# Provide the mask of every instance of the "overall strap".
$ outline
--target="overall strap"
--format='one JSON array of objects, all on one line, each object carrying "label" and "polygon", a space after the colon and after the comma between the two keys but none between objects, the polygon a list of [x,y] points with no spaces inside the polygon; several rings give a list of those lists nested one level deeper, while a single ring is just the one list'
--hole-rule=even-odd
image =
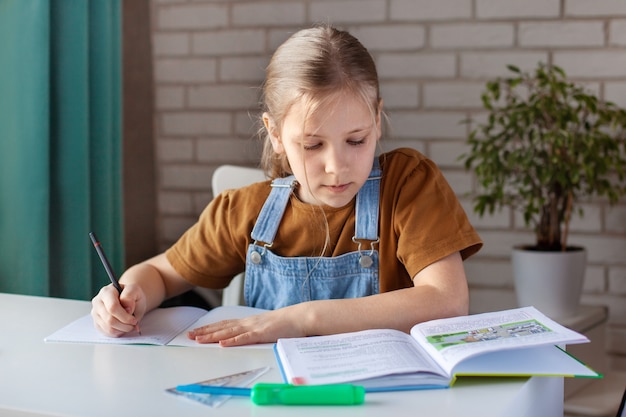
[{"label": "overall strap", "polygon": [[377,241],[379,237],[378,233],[379,215],[379,202],[381,175],[378,158],[376,156],[371,173],[365,183],[359,191],[357,195],[356,206],[356,215],[355,234],[354,239],[359,240],[366,240]]},{"label": "overall strap", "polygon": [[263,206],[254,226],[251,236],[254,241],[264,242],[270,246],[273,242],[279,225],[287,205],[290,196],[297,182],[293,175],[288,177],[274,179],[271,184],[272,189],[266,201]]}]

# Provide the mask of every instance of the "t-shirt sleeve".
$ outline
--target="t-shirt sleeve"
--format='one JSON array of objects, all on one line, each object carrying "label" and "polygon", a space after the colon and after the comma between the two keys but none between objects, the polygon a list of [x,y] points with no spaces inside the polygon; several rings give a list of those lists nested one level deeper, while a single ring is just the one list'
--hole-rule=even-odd
[{"label": "t-shirt sleeve", "polygon": [[[245,270],[245,257],[251,229],[254,223],[253,213],[259,211],[255,204],[250,204],[249,195],[254,195],[259,186],[252,186],[245,189],[225,191],[212,200],[201,214],[197,222],[186,231],[175,244],[166,251],[166,256],[176,271],[193,284],[204,287],[217,289],[226,287],[234,276]],[[261,206],[265,197],[261,197]],[[255,197],[251,201],[259,201]]]},{"label": "t-shirt sleeve", "polygon": [[404,171],[404,175],[398,179],[394,187],[394,197],[396,201],[394,212],[394,227],[397,234],[398,243],[397,256],[412,277],[427,266],[455,252],[459,252],[464,260],[482,248],[482,241],[468,219],[454,192],[435,163],[424,157],[415,162],[409,163],[409,169]]}]

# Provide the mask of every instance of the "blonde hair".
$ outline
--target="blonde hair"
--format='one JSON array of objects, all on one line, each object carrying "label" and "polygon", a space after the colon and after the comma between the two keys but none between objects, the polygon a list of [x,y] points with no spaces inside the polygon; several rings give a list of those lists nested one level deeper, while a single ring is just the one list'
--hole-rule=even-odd
[{"label": "blonde hair", "polygon": [[[308,115],[313,113],[340,91],[358,95],[370,109],[374,118],[379,113],[380,94],[377,70],[372,57],[364,46],[348,32],[324,25],[302,30],[294,34],[281,45],[273,55],[267,68],[265,81],[262,87],[262,112],[267,112],[279,129],[292,105],[299,100],[305,100]],[[270,178],[284,177],[293,173],[285,156],[275,154],[267,130],[261,127],[260,135],[263,140],[263,151],[261,161],[261,166]]]}]

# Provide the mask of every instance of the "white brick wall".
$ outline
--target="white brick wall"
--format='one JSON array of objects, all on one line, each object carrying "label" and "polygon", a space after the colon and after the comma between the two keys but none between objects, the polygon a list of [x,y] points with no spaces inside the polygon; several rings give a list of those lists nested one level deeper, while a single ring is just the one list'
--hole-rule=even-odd
[{"label": "white brick wall", "polygon": [[595,0],[591,2],[584,0],[565,0],[565,8],[564,15],[567,17],[605,17],[626,16],[626,2],[618,0]]},{"label": "white brick wall", "polygon": [[403,79],[410,78],[414,79],[437,78],[450,78],[455,76],[457,59],[453,53],[439,53],[423,52],[418,55],[417,53],[404,53],[387,53],[379,55],[377,61],[378,71],[380,79],[384,81],[391,79]]},{"label": "white brick wall", "polygon": [[195,33],[191,35],[191,50],[194,55],[200,55],[223,56],[247,54],[262,53],[264,50],[264,34],[262,30],[231,30],[218,32],[202,33]]},{"label": "white brick wall", "polygon": [[512,21],[517,21],[521,19],[526,19],[533,20],[549,18],[557,18],[561,15],[560,6],[560,0],[527,0],[523,1],[511,0],[476,0],[476,17],[479,19],[509,19]]},{"label": "white brick wall", "polygon": [[155,63],[155,81],[158,83],[193,83],[214,82],[216,79],[216,74],[217,64],[216,60],[210,59],[197,59],[193,58],[189,59],[185,58],[177,59],[168,58],[166,59],[158,59]]},{"label": "white brick wall", "polygon": [[367,45],[368,50],[373,53],[377,51],[388,51],[413,50],[424,47],[426,42],[426,26],[417,24],[397,24],[393,25],[389,24],[384,24],[373,26],[359,26],[350,32],[359,39],[363,44]]},{"label": "white brick wall", "polygon": [[623,108],[626,108],[626,82],[606,82],[604,86],[604,97],[605,99],[613,102]]},{"label": "white brick wall", "polygon": [[561,21],[557,22],[519,23],[519,45],[522,47],[570,47],[574,48],[591,47],[599,47],[603,46],[605,40],[604,29],[604,22],[600,21],[564,22]]},{"label": "white brick wall", "polygon": [[390,0],[390,20],[395,21],[440,21],[471,18],[472,12],[472,0]]},{"label": "white brick wall", "polygon": [[609,44],[617,46],[626,46],[626,20],[615,20],[610,23],[609,30],[610,28],[609,35]]},{"label": "white brick wall", "polygon": [[311,2],[309,10],[309,20],[315,22],[323,22],[332,20],[345,23],[382,22],[386,19],[386,2],[378,0],[335,0],[331,2],[325,1]]},{"label": "white brick wall", "polygon": [[226,27],[228,23],[229,6],[227,3],[223,4],[186,4],[164,5],[155,10],[156,23],[156,29],[161,30],[189,30],[198,29],[202,30]]},{"label": "white brick wall", "polygon": [[432,47],[437,49],[454,48],[491,48],[504,47],[511,48],[514,44],[514,25],[507,23],[455,23],[451,24],[442,24],[432,27],[430,31],[430,42]]},{"label": "white brick wall", "polygon": [[600,78],[615,79],[622,79],[626,73],[626,47],[612,50],[572,51],[554,52],[554,63],[562,67],[570,77],[575,77],[583,79],[596,79]]},{"label": "white brick wall", "polygon": [[[422,151],[439,164],[485,242],[484,250],[466,263],[473,309],[506,308],[514,303],[509,256],[510,246],[533,241],[533,234],[524,228],[520,215],[506,210],[481,219],[471,210],[472,202],[466,195],[474,186],[471,176],[466,173],[457,157],[465,151],[468,127],[458,122],[470,116],[484,118],[480,98],[486,79],[507,74],[507,63],[531,71],[539,61],[560,64],[571,78],[584,84],[603,97],[626,108],[626,1],[616,0],[186,0],[153,0],[152,9],[155,86],[155,118],[158,173],[160,246],[165,249],[194,221],[212,196],[210,184],[213,170],[222,163],[256,166],[261,143],[256,139],[258,90],[271,52],[293,32],[316,22],[329,22],[350,30],[370,49],[378,65],[382,93],[391,123],[391,135],[380,144],[384,150],[406,145]],[[584,289],[584,302],[610,305],[608,347],[614,366],[626,368],[626,201],[612,208],[600,203],[585,204],[586,217],[573,220],[570,241],[589,247],[589,262]]]},{"label": "white brick wall", "polygon": [[241,2],[238,4],[234,1],[227,1],[224,3],[230,3],[232,14],[233,26],[238,27],[253,26],[270,27],[300,25],[306,23],[306,5],[302,2],[253,1]]},{"label": "white brick wall", "polygon": [[549,52],[508,49],[507,50],[494,52],[481,52],[465,51],[460,53],[460,75],[465,78],[479,79],[481,80],[510,75],[510,73],[505,66],[509,65],[514,65],[525,71],[531,70],[535,68],[538,62],[548,62]]}]

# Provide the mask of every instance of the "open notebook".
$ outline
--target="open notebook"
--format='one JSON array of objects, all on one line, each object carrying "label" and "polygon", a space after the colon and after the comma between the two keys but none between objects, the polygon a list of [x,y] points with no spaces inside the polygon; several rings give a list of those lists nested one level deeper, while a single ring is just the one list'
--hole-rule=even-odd
[{"label": "open notebook", "polygon": [[[148,313],[140,322],[141,336],[135,331],[118,338],[108,337],[97,330],[90,315],[84,316],[72,322],[45,338],[46,342],[82,343],[101,344],[136,344],[205,347],[219,346],[215,344],[200,344],[186,337],[188,331],[209,324],[223,320],[243,318],[264,312],[265,310],[242,306],[221,306],[209,311],[197,307],[182,306],[178,307],[160,308]],[[249,345],[249,347],[271,347],[271,344]]]}]

